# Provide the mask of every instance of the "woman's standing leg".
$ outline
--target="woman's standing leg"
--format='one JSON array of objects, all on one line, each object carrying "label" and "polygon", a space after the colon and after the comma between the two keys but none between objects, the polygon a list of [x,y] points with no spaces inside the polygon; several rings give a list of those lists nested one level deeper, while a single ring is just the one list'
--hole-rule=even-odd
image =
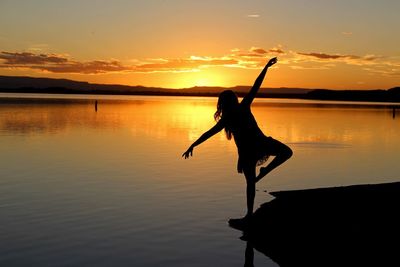
[{"label": "woman's standing leg", "polygon": [[255,164],[245,164],[243,170],[246,180],[246,190],[247,208],[247,212],[246,217],[248,217],[252,215],[253,214],[254,202],[256,190],[256,168]]},{"label": "woman's standing leg", "polygon": [[253,213],[255,194],[256,190],[255,186],[256,174],[256,164],[249,164],[249,162],[243,162],[243,168],[242,169],[246,179],[246,192],[247,208],[247,212],[245,217],[238,219],[230,219],[229,222],[230,226],[239,229],[243,230],[248,224],[250,221],[251,217]]}]

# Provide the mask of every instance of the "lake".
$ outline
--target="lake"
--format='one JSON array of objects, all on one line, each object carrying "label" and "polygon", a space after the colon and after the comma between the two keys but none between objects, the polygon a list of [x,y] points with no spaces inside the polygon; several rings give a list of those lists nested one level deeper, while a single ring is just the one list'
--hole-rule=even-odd
[{"label": "lake", "polygon": [[[223,131],[195,149],[192,158],[185,160],[180,157],[187,147],[214,124],[213,118],[217,99],[201,97],[178,97],[0,94],[0,240],[0,266],[244,266],[246,243],[240,240],[241,234],[227,225],[228,219],[243,216],[246,210],[244,177],[236,172],[237,153],[234,142],[226,140]],[[279,99],[255,99],[252,109],[260,127],[266,135],[271,136],[290,146],[295,154],[292,158],[258,183],[255,207],[272,199],[268,192],[284,190],[338,186],[399,181],[400,165],[397,160],[400,149],[400,110],[393,111],[392,104],[314,101]],[[254,261],[255,266],[278,266],[273,261],[256,251]]]}]

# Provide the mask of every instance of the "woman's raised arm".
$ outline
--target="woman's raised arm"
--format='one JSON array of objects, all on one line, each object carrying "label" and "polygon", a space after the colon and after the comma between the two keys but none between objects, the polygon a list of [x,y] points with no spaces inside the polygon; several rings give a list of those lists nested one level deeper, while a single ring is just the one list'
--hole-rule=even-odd
[{"label": "woman's raised arm", "polygon": [[277,62],[277,58],[275,57],[271,59],[270,59],[255,81],[253,86],[250,90],[248,94],[244,97],[241,103],[242,103],[245,105],[250,105],[254,99],[258,91],[259,90],[264,79],[267,71],[269,67],[273,65]]}]

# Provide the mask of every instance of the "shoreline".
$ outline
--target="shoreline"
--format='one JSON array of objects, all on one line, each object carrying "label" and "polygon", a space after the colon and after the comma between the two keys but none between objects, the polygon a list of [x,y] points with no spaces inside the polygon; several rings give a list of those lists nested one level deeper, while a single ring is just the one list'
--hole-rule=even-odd
[{"label": "shoreline", "polygon": [[[189,95],[141,94],[98,94],[82,93],[78,94],[70,93],[25,93],[1,92],[0,90],[0,104],[20,104],[33,103],[37,104],[78,103],[92,104],[96,102],[103,103],[111,102],[116,103],[123,103],[131,101],[151,99],[156,100],[184,100],[192,98],[217,98],[217,95]],[[327,108],[343,107],[350,108],[368,108],[389,109],[396,113],[400,108],[400,102],[375,101],[331,100],[326,100],[290,97],[286,98],[282,97],[256,97],[255,105],[265,105],[284,107],[284,106],[297,107],[315,107],[317,106]]]},{"label": "shoreline", "polygon": [[[362,95],[365,91],[356,92],[352,91],[347,92],[321,89],[317,89],[306,93],[294,94],[296,93],[258,93],[257,98],[266,99],[284,99],[325,101],[352,102],[368,102],[400,104],[400,92],[393,97],[382,95],[388,91],[378,90],[371,91],[371,94],[366,94]],[[146,91],[124,92],[117,92],[110,90],[99,91],[97,90],[84,90],[86,91],[62,88],[51,89],[29,88],[8,89],[0,88],[0,93],[13,94],[32,94],[55,95],[88,95],[111,96],[162,96],[185,97],[218,97],[219,92],[184,92]],[[243,97],[246,94],[242,92],[235,92],[239,97]],[[169,91],[174,89],[165,89]],[[184,91],[188,89],[180,89]]]}]

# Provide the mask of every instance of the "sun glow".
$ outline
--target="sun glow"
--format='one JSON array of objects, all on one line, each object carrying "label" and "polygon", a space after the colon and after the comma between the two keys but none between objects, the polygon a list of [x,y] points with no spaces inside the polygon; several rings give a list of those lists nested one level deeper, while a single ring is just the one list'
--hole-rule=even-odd
[{"label": "sun glow", "polygon": [[211,70],[206,69],[200,71],[188,73],[183,73],[173,84],[173,88],[188,88],[196,86],[200,87],[205,86],[203,87],[210,86],[227,86],[225,74],[224,76],[220,71],[216,71],[215,69]]}]

